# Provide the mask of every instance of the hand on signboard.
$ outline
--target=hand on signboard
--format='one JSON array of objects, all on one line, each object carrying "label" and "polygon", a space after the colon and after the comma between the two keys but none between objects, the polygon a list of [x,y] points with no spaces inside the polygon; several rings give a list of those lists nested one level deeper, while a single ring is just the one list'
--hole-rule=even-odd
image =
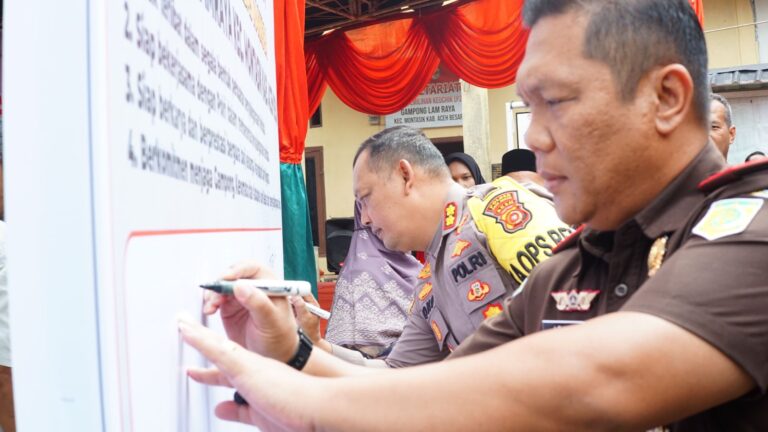
[{"label": "hand on signboard", "polygon": [[297,372],[286,365],[251,352],[234,342],[187,318],[180,317],[178,325],[180,333],[186,342],[199,351],[217,367],[212,369],[190,368],[187,374],[194,380],[204,384],[236,388],[239,394],[247,401],[249,405],[240,405],[230,400],[218,404],[215,411],[219,418],[258,426],[263,431],[286,430],[297,431],[314,430],[311,417],[320,407],[312,407],[311,402],[322,400],[319,394],[321,390],[318,379]]},{"label": "hand on signboard", "polygon": [[[295,354],[298,346],[297,326],[291,306],[286,297],[269,297],[263,291],[250,287],[235,285],[234,296],[226,296],[211,292],[206,293],[203,311],[209,315],[219,311],[229,339],[246,348],[262,355],[286,362]],[[275,279],[274,275],[269,269],[254,261],[247,261],[234,266],[220,278],[224,280],[249,279]]]}]

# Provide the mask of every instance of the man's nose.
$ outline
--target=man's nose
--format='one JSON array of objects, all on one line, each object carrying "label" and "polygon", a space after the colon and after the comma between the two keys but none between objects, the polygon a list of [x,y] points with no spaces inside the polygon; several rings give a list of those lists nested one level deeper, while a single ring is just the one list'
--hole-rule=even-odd
[{"label": "man's nose", "polygon": [[369,215],[368,210],[366,205],[362,205],[361,208],[361,223],[365,226],[367,227],[371,225],[371,219]]},{"label": "man's nose", "polygon": [[554,142],[551,135],[541,119],[534,115],[531,115],[531,122],[524,136],[525,143],[532,152],[539,153],[545,153],[551,151],[554,147]]}]

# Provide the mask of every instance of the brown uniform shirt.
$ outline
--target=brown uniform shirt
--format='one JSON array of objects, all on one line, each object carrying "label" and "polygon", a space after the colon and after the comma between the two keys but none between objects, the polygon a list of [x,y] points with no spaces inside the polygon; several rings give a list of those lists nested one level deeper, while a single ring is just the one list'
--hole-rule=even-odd
[{"label": "brown uniform shirt", "polygon": [[[520,293],[507,301],[503,313],[486,322],[453,355],[463,355],[483,351],[530,333],[579,322],[614,311],[636,311],[658,316],[691,332],[719,349],[744,369],[755,380],[756,390],[751,394],[669,425],[668,429],[675,431],[747,431],[768,430],[768,260],[768,202],[768,169],[753,173],[708,193],[699,190],[698,184],[725,165],[714,146],[707,146],[689,166],[651,204],[614,232],[583,231],[577,241],[566,241],[563,250],[532,272]],[[665,247],[661,243],[663,238],[668,238]]]},{"label": "brown uniform shirt", "polygon": [[536,265],[552,255],[551,249],[572,230],[561,222],[550,204],[509,178],[502,178],[491,184],[484,184],[468,190],[456,185],[452,186],[445,201],[443,222],[426,251],[426,264],[420,275],[409,317],[400,337],[385,361],[390,368],[420,364],[440,360],[476,330],[485,319],[501,312],[503,299],[510,294]]}]

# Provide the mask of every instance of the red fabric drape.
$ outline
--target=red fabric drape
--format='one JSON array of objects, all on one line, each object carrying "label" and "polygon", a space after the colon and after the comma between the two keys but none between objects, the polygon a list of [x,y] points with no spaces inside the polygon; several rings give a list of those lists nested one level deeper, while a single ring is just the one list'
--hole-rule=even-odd
[{"label": "red fabric drape", "polygon": [[[504,87],[514,83],[518,67],[523,58],[528,32],[523,28],[522,15],[523,0],[477,0],[455,8],[444,9],[418,17],[372,25],[362,29],[345,32],[335,32],[307,44],[305,54],[306,68],[309,86],[309,112],[315,112],[328,85],[348,106],[365,113],[383,115],[398,111],[408,105],[423,90],[440,61],[463,80],[479,87],[490,88]],[[689,0],[700,21],[703,25],[703,0]]]},{"label": "red fabric drape", "polygon": [[318,106],[327,84],[341,100],[354,109],[367,113],[383,115],[398,111],[409,104],[425,87],[441,61],[458,76],[469,83],[493,89],[514,83],[517,67],[522,59],[528,31],[523,30],[521,16],[522,0],[477,0],[471,3],[418,17],[382,23],[346,32],[335,32],[307,44],[305,52],[306,68],[309,85],[309,103],[312,110]]},{"label": "red fabric drape", "polygon": [[702,27],[703,29],[704,24],[703,19],[704,21],[703,12],[703,0],[689,0],[690,5],[691,5],[695,12]]},{"label": "red fabric drape", "polygon": [[374,114],[384,114],[397,111],[414,99],[426,86],[439,63],[439,59],[431,49],[421,21],[408,19],[379,24],[347,32],[335,32],[318,41],[308,44],[307,49],[316,60],[320,72],[319,77],[328,83],[338,97],[349,106],[359,111]]},{"label": "red fabric drape", "polygon": [[325,92],[327,85],[326,81],[322,78],[322,73],[317,59],[317,55],[316,51],[307,49],[305,52],[306,70],[308,89],[308,98],[309,108],[308,112],[311,116],[316,111],[320,104]]},{"label": "red fabric drape", "polygon": [[463,80],[478,87],[489,88],[497,88],[514,84],[516,73],[524,55],[528,32],[523,29],[522,16],[523,0],[506,0],[504,1],[480,1],[451,10],[440,12],[425,16],[423,20],[432,46],[444,64]]},{"label": "red fabric drape", "polygon": [[307,75],[305,71],[304,46],[304,38],[305,4],[304,0],[274,0],[275,27],[276,75],[280,162],[285,163],[299,164],[302,160],[308,124],[309,113],[308,108]]}]

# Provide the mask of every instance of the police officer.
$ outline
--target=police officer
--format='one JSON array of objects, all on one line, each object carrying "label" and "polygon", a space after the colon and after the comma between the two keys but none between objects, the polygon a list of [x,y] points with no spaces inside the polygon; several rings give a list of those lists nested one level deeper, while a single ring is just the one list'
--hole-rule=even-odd
[{"label": "police officer", "polygon": [[[503,299],[521,284],[533,268],[551,256],[551,250],[573,230],[560,221],[551,205],[510,178],[502,177],[495,182],[466,189],[453,182],[438,150],[420,130],[403,126],[386,129],[366,140],[358,150],[354,163],[355,196],[361,206],[361,221],[391,249],[400,251],[425,250],[426,262],[419,275],[409,318],[400,337],[385,360],[369,360],[359,352],[334,345],[319,337],[316,325],[307,332],[315,345],[347,361],[358,365],[400,367],[442,360],[485,320],[501,311]],[[258,351],[267,355],[290,351],[295,344],[292,337],[275,337],[275,346],[261,345]],[[275,332],[293,333],[292,319],[270,324]],[[207,313],[213,313],[223,299],[213,295],[206,308]],[[254,265],[231,277],[239,278],[248,277],[259,267]],[[298,313],[302,313],[299,301]]]},{"label": "police officer", "polygon": [[[348,430],[392,429],[511,430],[613,430],[740,431],[765,430],[768,423],[768,284],[768,205],[768,163],[755,163],[708,177],[724,167],[724,160],[708,139],[707,55],[703,32],[687,0],[526,0],[524,16],[531,29],[524,61],[518,72],[518,91],[531,108],[532,120],[527,135],[560,216],[568,223],[585,223],[583,231],[531,274],[504,313],[483,322],[478,332],[459,347],[456,354],[488,349],[480,353],[417,368],[351,379],[319,379],[303,376],[243,349],[217,350],[224,341],[204,328],[182,322],[182,335],[223,369],[210,377],[194,371],[193,378],[208,383],[228,381],[255,402],[233,414],[264,427]],[[330,399],[339,408],[329,413],[321,407]],[[246,306],[251,310],[267,302],[253,301]]]}]

